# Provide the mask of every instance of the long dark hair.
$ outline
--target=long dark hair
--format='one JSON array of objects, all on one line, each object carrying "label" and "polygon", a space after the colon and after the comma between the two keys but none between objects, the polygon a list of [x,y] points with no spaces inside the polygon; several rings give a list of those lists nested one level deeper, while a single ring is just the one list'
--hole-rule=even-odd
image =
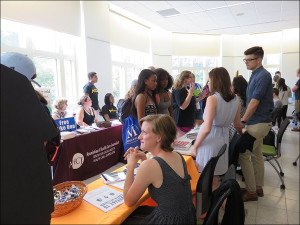
[{"label": "long dark hair", "polygon": [[278,83],[277,81],[278,85],[279,91],[287,91],[287,85],[285,83],[285,79],[283,78],[278,79]]},{"label": "long dark hair", "polygon": [[[135,106],[135,102],[136,98],[139,94],[144,92],[146,88],[145,80],[148,80],[152,75],[156,75],[157,74],[153,71],[148,69],[143,69],[140,73],[138,77],[138,79],[137,84],[135,89],[135,93],[132,106],[132,111],[135,117],[136,116],[137,118],[137,110]],[[148,96],[151,98],[151,97],[157,107],[157,104],[154,95],[155,95],[155,91],[150,90],[152,96]]]},{"label": "long dark hair", "polygon": [[212,69],[209,73],[210,83],[211,91],[210,89],[211,94],[214,94],[215,92],[219,92],[223,99],[227,102],[228,102],[235,98],[235,94],[231,91],[231,83],[229,74],[227,70],[223,67],[219,67]]},{"label": "long dark hair", "polygon": [[104,101],[105,105],[110,106],[111,104],[110,100],[110,96],[112,96],[112,94],[111,93],[107,93],[104,98]]},{"label": "long dark hair", "polygon": [[246,91],[248,84],[246,80],[241,76],[239,76],[234,78],[232,83],[233,87],[234,94],[237,94],[243,101],[243,106],[246,107]]}]

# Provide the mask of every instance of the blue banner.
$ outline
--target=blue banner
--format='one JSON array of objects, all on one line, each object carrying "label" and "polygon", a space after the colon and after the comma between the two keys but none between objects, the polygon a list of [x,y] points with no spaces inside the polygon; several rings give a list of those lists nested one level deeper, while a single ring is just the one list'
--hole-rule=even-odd
[{"label": "blue banner", "polygon": [[70,118],[59,119],[55,120],[55,121],[61,132],[66,131],[75,131],[77,126],[76,127],[76,123],[74,117],[68,117]]}]

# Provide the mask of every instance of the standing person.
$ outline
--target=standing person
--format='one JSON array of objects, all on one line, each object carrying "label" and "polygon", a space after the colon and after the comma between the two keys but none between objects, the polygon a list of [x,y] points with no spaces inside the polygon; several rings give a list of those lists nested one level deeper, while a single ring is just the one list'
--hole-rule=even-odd
[{"label": "standing person", "polygon": [[[147,188],[151,197],[158,205],[149,216],[147,216],[141,224],[196,224],[196,212],[193,203],[190,181],[191,177],[188,173],[186,164],[181,154],[173,151],[172,143],[174,142],[176,135],[176,126],[173,119],[168,115],[150,115],[141,119],[141,125],[142,131],[138,138],[141,140],[141,148],[150,152],[154,157],[149,160],[143,152],[138,151],[139,147],[129,149],[125,154],[125,158],[128,162],[126,178],[123,192],[125,204],[130,207],[136,204]],[[140,159],[142,162],[134,179],[134,169],[136,164]]]},{"label": "standing person", "polygon": [[92,101],[90,97],[85,95],[81,97],[79,103],[78,101],[78,105],[81,105],[81,107],[78,112],[77,115],[77,124],[80,126],[90,126],[95,122],[99,122],[98,116],[92,106]]},{"label": "standing person", "polygon": [[95,72],[89,72],[88,75],[89,82],[83,87],[83,91],[84,95],[88,96],[91,98],[92,102],[92,106],[96,112],[98,117],[101,116],[101,109],[99,105],[98,98],[98,90],[95,86],[94,84],[97,83],[98,79],[97,73]]},{"label": "standing person", "polygon": [[133,113],[138,120],[139,121],[145,116],[153,114],[157,114],[157,107],[154,95],[155,94],[154,92],[157,85],[157,77],[155,72],[151,70],[147,69],[143,69],[140,73],[138,78],[138,82],[135,91],[135,96],[133,102]]},{"label": "standing person", "polygon": [[137,81],[139,80],[135,79],[131,82],[131,86],[127,93],[125,95],[125,99],[128,99],[129,98],[133,100],[135,92],[135,90],[137,83]]},{"label": "standing person", "polygon": [[[283,105],[280,99],[279,98],[279,90],[277,88],[273,88],[273,95],[274,109],[272,113],[272,119],[275,115],[276,116],[277,126],[278,126],[277,130],[279,130],[281,123],[281,117],[282,109]],[[274,114],[276,113],[277,115]]]},{"label": "standing person", "polygon": [[282,110],[281,117],[283,121],[286,117],[288,107],[289,99],[292,95],[290,87],[289,87],[285,84],[285,80],[284,78],[280,78],[278,81],[279,97],[283,105]]},{"label": "standing person", "polygon": [[[174,118],[177,128],[177,138],[182,136],[189,131],[194,127],[195,109],[195,105],[196,101],[193,95],[195,89],[195,85],[192,81],[193,77],[191,71],[182,71],[180,75],[176,79],[172,88],[172,97],[174,113]],[[188,85],[191,87],[188,89]]]},{"label": "standing person", "polygon": [[299,132],[300,130],[300,120],[299,122],[300,114],[300,81],[299,76],[300,72],[300,68],[298,68],[297,71],[296,75],[298,78],[298,80],[292,89],[292,90],[295,94],[295,108],[296,118],[298,122],[298,127],[293,128],[292,131],[294,131]]},{"label": "standing person", "polygon": [[196,128],[200,127],[203,122],[203,118],[202,103],[201,101],[204,97],[201,91],[202,88],[200,84],[199,83],[195,83],[195,75],[192,73],[193,78],[192,81],[195,85],[195,90],[199,90],[200,92],[198,96],[195,96],[196,100],[195,115],[195,122],[194,127]]},{"label": "standing person", "polygon": [[173,110],[171,93],[170,93],[169,89],[172,87],[173,83],[173,79],[171,75],[165,70],[161,68],[159,68],[154,70],[157,76],[157,80],[156,97],[156,102],[158,106],[158,113],[161,114],[167,114],[174,118],[174,114]]},{"label": "standing person", "polygon": [[117,119],[117,114],[116,116],[117,109],[114,105],[114,98],[112,94],[111,93],[107,93],[105,96],[104,100],[105,104],[102,108],[102,114],[105,121],[109,121],[115,119]]},{"label": "standing person", "polygon": [[252,153],[248,150],[244,153],[239,153],[239,160],[245,180],[246,188],[242,190],[243,194],[243,201],[257,201],[259,196],[263,196],[263,191],[262,187],[264,184],[264,161],[262,153],[263,138],[267,135],[272,126],[272,113],[274,105],[273,102],[273,90],[271,74],[262,66],[262,62],[264,54],[263,48],[257,46],[248,49],[244,52],[245,56],[244,61],[248,70],[251,70],[252,72],[247,89],[247,109],[241,121],[246,124],[246,128],[249,134],[257,139],[254,143]]},{"label": "standing person", "polygon": [[281,72],[280,71],[276,71],[274,76],[273,79],[273,86],[274,88],[278,88],[278,81],[281,77]]},{"label": "standing person", "polygon": [[201,100],[202,108],[203,113],[205,111],[206,103],[207,99],[210,94],[208,83],[208,82],[207,80],[205,87],[204,85],[202,93],[204,98]]},{"label": "standing person", "polygon": [[194,144],[189,151],[192,156],[196,157],[196,165],[200,174],[210,158],[216,156],[223,145],[227,143],[227,148],[224,154],[219,159],[215,169],[213,181],[213,191],[219,186],[219,176],[225,174],[228,168],[228,158],[229,136],[229,125],[234,122],[235,127],[240,133],[243,126],[240,121],[240,105],[231,89],[230,77],[228,71],[222,67],[213,69],[209,73],[208,85],[212,95],[208,97],[204,117],[204,122],[201,126]]},{"label": "standing person", "polygon": [[[242,118],[246,111],[246,92],[248,84],[246,80],[242,77],[244,76],[239,75],[239,76],[234,78],[231,87],[233,92],[236,96],[241,106],[240,114],[240,118]],[[234,127],[234,126],[233,122],[229,127],[229,143],[230,143],[236,130]]]},{"label": "standing person", "polygon": [[[50,224],[51,218],[51,214],[54,209],[53,189],[50,169],[47,160],[45,148],[45,141],[57,136],[57,131],[52,122],[50,114],[46,106],[44,108],[39,100],[35,91],[30,81],[36,77],[36,69],[34,64],[30,58],[25,55],[14,52],[9,52],[1,54],[1,114],[1,224]],[[17,103],[12,100],[17,100]],[[16,129],[12,128],[19,127]]]}]

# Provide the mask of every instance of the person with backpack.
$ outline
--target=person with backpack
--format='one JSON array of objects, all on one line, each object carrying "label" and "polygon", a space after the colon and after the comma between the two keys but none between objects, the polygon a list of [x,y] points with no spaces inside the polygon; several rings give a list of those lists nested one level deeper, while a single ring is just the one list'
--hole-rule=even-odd
[{"label": "person with backpack", "polygon": [[169,115],[173,118],[174,118],[174,114],[172,104],[172,99],[171,94],[169,90],[172,87],[173,83],[173,79],[171,75],[165,70],[161,68],[159,68],[154,70],[157,76],[157,85],[155,97],[158,108],[158,113],[161,114],[165,114]]},{"label": "person with backpack", "polygon": [[155,72],[151,70],[147,69],[143,69],[140,73],[138,79],[138,81],[135,92],[135,96],[133,102],[133,114],[138,120],[139,121],[145,116],[153,114],[157,114],[157,104],[155,98],[155,91],[157,84],[157,77]]}]

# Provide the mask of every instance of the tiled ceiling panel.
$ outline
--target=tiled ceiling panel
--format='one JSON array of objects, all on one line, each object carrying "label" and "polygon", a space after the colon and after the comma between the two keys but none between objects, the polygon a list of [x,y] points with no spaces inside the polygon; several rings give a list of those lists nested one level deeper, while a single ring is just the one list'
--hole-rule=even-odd
[{"label": "tiled ceiling panel", "polygon": [[[230,1],[110,1],[110,3],[122,8],[139,17],[168,31],[173,32],[201,33],[214,34],[241,34],[267,32],[284,29],[295,28],[299,28],[299,1],[235,1]],[[157,13],[157,11],[171,9],[173,8],[179,12],[177,15],[163,16]]]}]

